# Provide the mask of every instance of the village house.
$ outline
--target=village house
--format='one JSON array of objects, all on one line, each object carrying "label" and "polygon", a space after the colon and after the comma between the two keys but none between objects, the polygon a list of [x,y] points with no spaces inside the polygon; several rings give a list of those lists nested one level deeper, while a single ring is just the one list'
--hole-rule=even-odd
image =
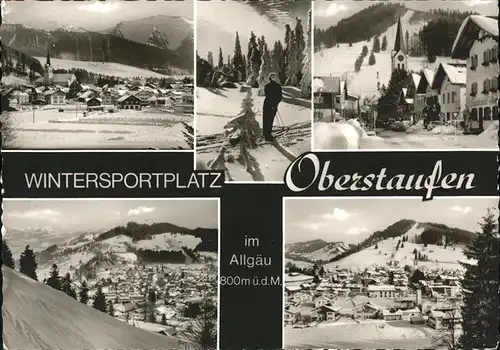
[{"label": "village house", "polygon": [[102,110],[102,101],[101,99],[96,97],[92,97],[86,101],[87,109],[88,111],[100,109]]},{"label": "village house", "polygon": [[335,321],[339,318],[338,314],[334,308],[330,306],[324,305],[318,307],[317,310],[316,310],[318,314],[318,320],[325,321]]},{"label": "village house", "polygon": [[427,68],[423,68],[420,73],[420,78],[416,93],[422,96],[425,101],[425,105],[429,105],[432,101],[439,102],[438,97],[438,92],[432,89],[432,85],[434,78],[434,71]]},{"label": "village house", "polygon": [[109,91],[106,91],[102,93],[101,92],[100,97],[102,101],[102,105],[109,106],[111,106],[115,104],[115,97],[113,93]]},{"label": "village house", "polygon": [[129,109],[140,110],[142,107],[142,102],[139,98],[134,95],[125,95],[117,99],[117,103],[121,109]]},{"label": "village house", "polygon": [[285,309],[284,314],[284,324],[287,325],[291,325],[297,323],[298,319],[299,313],[298,309],[291,307],[287,309]]},{"label": "village house", "polygon": [[371,285],[367,287],[368,295],[371,298],[395,298],[398,294],[394,285]]},{"label": "village house", "polygon": [[498,44],[499,32],[497,20],[489,17],[478,15],[471,15],[464,20],[455,39],[452,49],[452,58],[467,60],[466,79],[467,83],[466,88],[466,105],[467,109],[466,116],[466,127],[471,130],[483,130],[489,126],[494,120],[498,120],[498,102],[499,98],[498,83],[498,73],[499,69],[498,60]]},{"label": "village house", "polygon": [[437,330],[440,330],[447,327],[451,324],[457,324],[461,323],[462,319],[457,310],[447,311],[443,311],[431,310],[428,314],[427,322],[429,326]]},{"label": "village house", "polygon": [[17,104],[22,105],[30,104],[29,103],[29,94],[21,90],[17,89],[15,89],[15,90],[11,92],[9,97],[17,102]]},{"label": "village house", "polygon": [[462,114],[465,108],[466,98],[466,70],[465,65],[457,64],[449,64],[441,63],[436,72],[432,85],[432,89],[436,90],[440,98],[441,112],[444,117],[444,121],[448,122],[453,120],[462,119]]},{"label": "village house", "polygon": [[54,90],[56,91],[50,90],[48,90],[44,92],[44,94],[45,100],[47,104],[56,105],[64,105],[66,102],[66,97],[65,93],[60,90]]}]

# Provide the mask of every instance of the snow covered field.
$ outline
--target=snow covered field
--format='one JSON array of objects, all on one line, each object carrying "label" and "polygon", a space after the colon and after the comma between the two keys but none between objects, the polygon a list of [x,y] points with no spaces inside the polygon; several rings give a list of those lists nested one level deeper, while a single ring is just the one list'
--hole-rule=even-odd
[{"label": "snow covered field", "polygon": [[400,247],[396,252],[397,238],[382,241],[378,243],[378,250],[373,246],[342,259],[328,264],[329,267],[339,266],[341,268],[345,268],[363,270],[366,268],[377,265],[385,265],[391,260],[399,261],[402,266],[407,265],[412,266],[414,261],[413,256],[414,249],[428,256],[429,261],[417,261],[418,266],[424,266],[430,269],[437,269],[442,268],[450,270],[462,268],[458,261],[468,261],[462,251],[462,246],[448,247],[445,249],[441,246],[429,245],[426,247],[420,244],[405,242],[404,247]]},{"label": "snow covered field", "polygon": [[135,246],[138,249],[145,249],[154,251],[159,250],[178,251],[185,247],[193,250],[202,242],[201,238],[188,235],[184,235],[173,233],[164,233],[155,235],[150,239],[141,240],[136,243]]},{"label": "snow covered field", "polygon": [[[284,154],[288,153],[296,156],[311,150],[311,143],[310,126],[311,116],[310,101],[297,98],[298,91],[293,88],[284,87],[284,100],[279,106],[279,113],[276,117],[274,134],[285,149],[279,150],[275,147],[267,143],[263,143],[256,149],[249,152],[255,157],[258,170],[255,174],[248,173],[240,163],[236,161],[230,162],[226,161],[226,166],[234,181],[282,181],[284,173],[290,162]],[[214,90],[203,88],[197,88],[197,111],[196,126],[198,138],[197,143],[197,159],[205,163],[214,160],[223,142],[221,135],[226,124],[240,112],[241,106],[245,93],[240,93],[238,89],[228,89]],[[257,120],[262,127],[262,108],[264,97],[257,95],[257,89],[253,89],[254,109]],[[228,157],[237,158],[239,152],[235,149],[229,149],[226,153]]]},{"label": "snow covered field", "polygon": [[178,340],[125,324],[104,313],[85,305],[61,292],[55,290],[50,287],[32,280],[8,268],[3,267],[3,306],[2,310],[3,322],[3,345],[9,349],[129,349],[160,348],[165,349],[186,348]]},{"label": "snow covered field", "polygon": [[[64,69],[68,70],[73,69],[83,69],[89,72],[110,76],[115,76],[124,78],[147,77],[165,78],[166,76],[152,71],[118,63],[108,62],[103,63],[101,62],[95,62],[59,59],[50,58],[51,64],[54,69]],[[45,62],[47,57],[33,57],[41,62]]]},{"label": "snow covered field", "polygon": [[11,112],[11,117],[13,122],[15,138],[13,148],[30,149],[76,149],[95,148],[99,149],[142,148],[154,147],[161,149],[170,149],[180,147],[187,148],[188,146],[182,135],[182,121],[192,124],[193,117],[187,115],[183,116],[165,113],[150,113],[143,111],[120,111],[113,113],[92,112],[84,118],[81,109],[77,112],[76,107],[67,105],[64,112],[59,112],[55,109],[45,108],[34,112],[29,110],[17,112]]},{"label": "snow covered field", "polygon": [[343,349],[365,349],[388,348],[415,349],[432,348],[434,336],[432,329],[425,326],[413,326],[408,322],[402,323],[392,323],[383,321],[384,323],[366,321],[361,323],[332,323],[323,327],[311,327],[302,329],[287,327],[285,329],[285,348],[308,349],[314,348]]}]

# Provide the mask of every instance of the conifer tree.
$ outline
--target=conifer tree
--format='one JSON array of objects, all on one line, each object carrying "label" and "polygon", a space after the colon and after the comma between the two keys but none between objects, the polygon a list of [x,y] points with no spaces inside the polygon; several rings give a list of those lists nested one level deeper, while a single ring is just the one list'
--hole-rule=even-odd
[{"label": "conifer tree", "polygon": [[53,288],[54,289],[58,290],[62,290],[62,286],[61,279],[59,275],[59,273],[58,266],[54,263],[51,267],[50,274],[49,278],[46,280],[46,284]]},{"label": "conifer tree", "polygon": [[382,51],[386,51],[388,44],[386,35],[384,35],[382,42],[381,49]]},{"label": "conifer tree", "polygon": [[302,22],[299,18],[296,18],[296,25],[294,31],[296,44],[296,53],[297,57],[296,61],[297,63],[297,67],[296,74],[299,81],[302,74],[305,51],[307,44],[304,37],[304,31],[303,27]]},{"label": "conifer tree", "polygon": [[270,73],[271,60],[267,44],[264,44],[263,48],[263,52],[261,60],[261,66],[260,68],[258,81],[259,85],[259,89],[258,93],[259,97],[264,95],[264,90],[265,84],[269,83],[268,82],[268,78]]},{"label": "conifer tree", "polygon": [[213,54],[212,51],[209,51],[207,57],[207,61],[213,68],[214,66]]},{"label": "conifer tree", "polygon": [[298,78],[296,73],[297,71],[297,52],[296,54],[297,48],[297,44],[294,31],[290,31],[290,44],[287,56],[287,61],[288,61],[286,74],[287,78],[285,85],[294,86],[298,85]]},{"label": "conifer tree", "polygon": [[361,56],[364,57],[366,57],[367,56],[369,51],[367,46],[365,44],[362,48]]},{"label": "conifer tree", "polygon": [[219,46],[218,66],[219,67],[217,68],[222,69],[224,65],[224,63],[223,57],[222,50]]},{"label": "conifer tree", "polygon": [[15,267],[15,261],[14,261],[12,252],[6,241],[4,237],[2,235],[2,264],[12,269],[16,268]]},{"label": "conifer tree", "polygon": [[235,39],[234,50],[232,59],[232,63],[233,69],[238,70],[236,71],[240,72],[240,76],[244,81],[246,78],[246,71],[245,66],[244,57],[242,53],[241,45],[238,32],[236,32]]},{"label": "conifer tree", "polygon": [[71,277],[69,273],[67,273],[61,280],[61,290],[69,296],[75,299],[77,299],[77,295],[75,290],[72,285]]},{"label": "conifer tree", "polygon": [[310,9],[308,12],[308,19],[306,37],[306,44],[304,50],[304,54],[303,65],[300,84],[301,84],[301,96],[306,98],[310,96],[311,92],[311,62],[310,54],[312,45],[311,40],[312,23],[311,20],[312,14]]},{"label": "conifer tree", "polygon": [[372,51],[369,57],[369,65],[375,65],[376,61],[375,57],[373,52]]},{"label": "conifer tree", "polygon": [[89,290],[87,286],[87,283],[84,281],[81,286],[81,288],[79,294],[79,301],[84,304],[87,305],[89,298],[88,294]]},{"label": "conifer tree", "polygon": [[380,37],[377,35],[374,39],[373,43],[372,52],[376,53],[380,52],[381,46],[380,41]]},{"label": "conifer tree", "polygon": [[93,305],[92,306],[96,309],[105,313],[107,312],[105,295],[103,292],[101,286],[98,286],[96,293],[94,297]]},{"label": "conifer tree", "polygon": [[167,325],[167,319],[165,314],[162,314],[161,320],[161,324],[163,325]]},{"label": "conifer tree", "polygon": [[498,279],[499,271],[499,242],[498,219],[492,210],[490,209],[480,224],[482,232],[478,232],[473,242],[464,249],[464,255],[475,263],[460,262],[466,271],[462,282],[464,306],[462,310],[462,334],[459,341],[459,349],[465,349],[478,348],[482,349],[495,347],[499,339],[497,326],[499,317],[498,298],[499,283]]},{"label": "conifer tree", "polygon": [[110,302],[108,305],[108,309],[107,311],[109,315],[113,317],[115,316],[115,312],[114,308],[113,303]]},{"label": "conifer tree", "polygon": [[20,272],[29,277],[35,280],[39,280],[37,278],[36,271],[38,267],[34,253],[32,249],[30,249],[29,245],[27,245],[24,250],[21,254],[19,262],[20,270]]}]

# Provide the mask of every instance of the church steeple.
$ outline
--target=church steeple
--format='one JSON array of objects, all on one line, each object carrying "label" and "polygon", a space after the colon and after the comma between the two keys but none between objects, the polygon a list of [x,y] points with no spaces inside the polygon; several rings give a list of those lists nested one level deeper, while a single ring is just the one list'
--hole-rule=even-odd
[{"label": "church steeple", "polygon": [[401,22],[401,18],[398,19],[397,29],[394,47],[394,52],[401,52],[405,54],[406,54],[405,42],[404,39],[402,27]]},{"label": "church steeple", "polygon": [[48,47],[47,51],[46,62],[45,66],[48,67],[52,66],[51,65],[50,60],[50,50]]}]

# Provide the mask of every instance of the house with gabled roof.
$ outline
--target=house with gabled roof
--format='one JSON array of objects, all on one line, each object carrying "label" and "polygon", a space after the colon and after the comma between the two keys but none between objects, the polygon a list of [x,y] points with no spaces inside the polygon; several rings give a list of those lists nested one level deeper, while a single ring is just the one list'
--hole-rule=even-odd
[{"label": "house with gabled roof", "polygon": [[433,80],[432,87],[438,94],[441,107],[441,113],[443,113],[444,121],[458,120],[462,119],[462,113],[465,109],[466,97],[466,66],[461,64],[454,64],[440,63]]},{"label": "house with gabled roof", "polygon": [[499,64],[498,60],[499,50],[498,45],[499,35],[498,20],[484,16],[478,15],[470,15],[462,22],[452,47],[452,58],[457,59],[467,59],[466,78],[466,127],[469,129],[485,130],[494,120],[498,121],[498,109],[499,93],[498,80]]}]

